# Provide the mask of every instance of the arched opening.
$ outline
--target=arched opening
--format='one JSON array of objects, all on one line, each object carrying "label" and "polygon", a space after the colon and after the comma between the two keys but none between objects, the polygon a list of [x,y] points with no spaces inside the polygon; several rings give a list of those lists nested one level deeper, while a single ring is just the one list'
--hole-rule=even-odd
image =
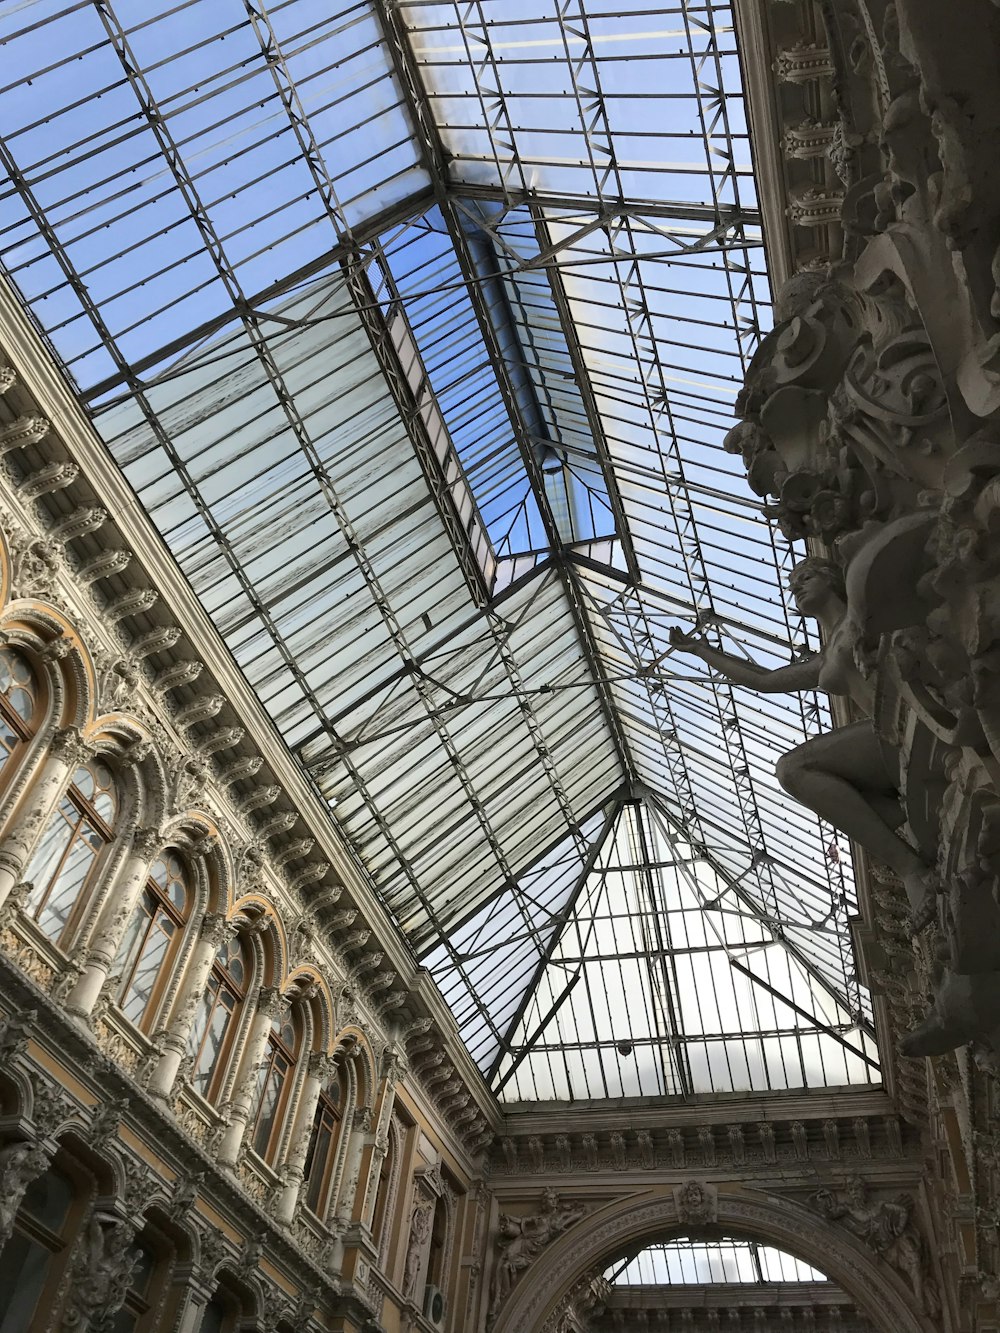
[{"label": "arched opening", "polygon": [[603,1267],[602,1272],[577,1284],[574,1303],[581,1313],[586,1312],[588,1333],[610,1333],[614,1330],[681,1326],[695,1309],[708,1324],[731,1329],[736,1333],[745,1328],[809,1328],[822,1333],[849,1328],[855,1333],[876,1333],[875,1327],[859,1310],[854,1299],[825,1273],[778,1246],[727,1234],[709,1237],[700,1234],[675,1236],[634,1247]]},{"label": "arched opening", "polygon": [[26,902],[26,911],[49,938],[63,944],[73,931],[96,883],[115,834],[119,800],[115,777],[103,759],[96,758],[75,769],[72,780],[52,815],[24,872],[24,880],[32,885]]},{"label": "arched opening", "polygon": [[316,1216],[325,1217],[343,1125],[347,1098],[348,1084],[339,1065],[319,1095],[305,1165],[306,1192],[304,1205]]},{"label": "arched opening", "polygon": [[5,1244],[0,1245],[0,1332],[12,1333],[32,1327],[36,1317],[51,1309],[62,1286],[75,1241],[95,1188],[93,1180],[67,1152],[61,1150],[47,1167],[39,1150],[24,1142],[0,1147],[0,1165],[16,1179],[19,1174],[28,1177]]},{"label": "arched opening", "polygon": [[191,1028],[188,1043],[188,1053],[192,1061],[191,1083],[197,1092],[213,1103],[217,1098],[233,1055],[239,1015],[245,1001],[253,966],[249,951],[242,936],[234,935],[223,943],[214,960],[204,995]]},{"label": "arched opening", "polygon": [[190,909],[193,893],[189,872],[180,855],[172,849],[164,849],[151,865],[145,887],[122,940],[112,971],[120,977],[116,998],[125,1016],[144,1030],[149,1030],[170,979],[179,944]]},{"label": "arched opening", "polygon": [[272,1161],[278,1145],[303,1035],[303,1018],[299,1006],[288,1004],[273,1021],[262,1063],[258,1072],[256,1088],[249,1119],[249,1141],[254,1151],[265,1161]]},{"label": "arched opening", "polygon": [[27,659],[13,648],[5,647],[0,650],[0,782],[8,783],[11,772],[15,769],[37,727],[42,707],[42,693],[36,675]]},{"label": "arched opening", "polygon": [[[797,1276],[825,1293],[824,1300],[838,1287],[854,1306],[861,1327],[882,1333],[931,1333],[941,1325],[934,1312],[938,1292],[931,1278],[924,1279],[921,1293],[890,1252],[880,1253],[847,1228],[829,1220],[805,1199],[729,1192],[691,1183],[683,1189],[654,1198],[648,1193],[623,1197],[578,1217],[529,1264],[530,1272],[522,1276],[514,1253],[505,1284],[495,1269],[491,1283],[495,1312],[492,1333],[531,1333],[540,1330],[561,1301],[579,1299],[591,1307],[606,1302],[612,1279],[638,1289],[657,1285],[641,1282],[643,1264],[653,1276],[674,1273],[673,1289],[691,1292],[717,1291],[716,1282],[683,1283],[684,1271],[706,1280],[713,1271],[735,1279],[746,1273],[756,1281],[727,1283],[737,1291],[737,1300],[755,1307],[763,1286],[797,1287]],[[762,1276],[784,1275],[780,1283],[756,1283],[757,1265]]]}]

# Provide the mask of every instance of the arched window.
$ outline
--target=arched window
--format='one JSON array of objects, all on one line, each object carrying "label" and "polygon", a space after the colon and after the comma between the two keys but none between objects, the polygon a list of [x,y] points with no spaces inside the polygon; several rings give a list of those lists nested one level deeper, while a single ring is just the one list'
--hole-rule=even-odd
[{"label": "arched window", "polygon": [[224,1080],[239,1010],[243,1003],[250,974],[250,966],[241,936],[236,936],[222,945],[213,964],[202,1003],[189,1035],[188,1052],[193,1057],[192,1084],[207,1099],[214,1102]]},{"label": "arched window", "polygon": [[6,767],[9,759],[33,734],[35,717],[38,705],[38,689],[35,676],[27,660],[11,648],[2,648],[0,652],[0,768]]},{"label": "arched window", "polygon": [[305,1204],[315,1214],[322,1217],[328,1200],[347,1099],[347,1082],[341,1070],[337,1070],[320,1094],[314,1119],[305,1166],[306,1193]]},{"label": "arched window", "polygon": [[153,863],[141,899],[131,918],[113,969],[120,977],[117,999],[126,1017],[138,1025],[147,1028],[155,1015],[189,909],[189,894],[185,865],[173,850],[164,850]]},{"label": "arched window", "polygon": [[276,1150],[285,1108],[297,1057],[301,1033],[301,1017],[289,1005],[273,1022],[264,1059],[258,1074],[257,1087],[249,1124],[251,1146],[263,1159],[270,1160]]},{"label": "arched window", "polygon": [[24,879],[33,885],[25,908],[49,937],[58,941],[65,933],[76,905],[85,901],[94,881],[101,853],[114,836],[117,797],[113,775],[107,765],[96,759],[76,769],[72,782],[44,831],[41,841],[24,873]]},{"label": "arched window", "polygon": [[79,1225],[82,1203],[81,1190],[69,1175],[55,1167],[51,1167],[29,1183],[17,1214],[13,1232],[6,1244],[0,1247],[0,1333],[17,1333],[31,1326],[34,1315],[40,1311],[49,1312],[68,1258],[71,1243]]}]

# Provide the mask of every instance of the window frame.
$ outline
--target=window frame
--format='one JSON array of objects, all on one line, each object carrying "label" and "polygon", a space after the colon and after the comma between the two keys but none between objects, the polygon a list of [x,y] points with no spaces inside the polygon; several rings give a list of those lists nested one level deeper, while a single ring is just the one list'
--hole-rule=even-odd
[{"label": "window frame", "polygon": [[[63,950],[76,933],[89,905],[93,892],[103,872],[109,849],[119,835],[76,784],[76,774],[99,762],[109,771],[111,781],[107,789],[112,792],[115,804],[114,817],[116,822],[120,814],[121,800],[118,774],[104,756],[95,756],[74,768],[71,778],[50,815],[26,865],[25,876],[41,850],[48,832],[59,817],[69,823],[62,807],[67,801],[77,812],[76,820],[38,903],[32,906],[30,896],[23,910],[50,943]],[[73,848],[86,837],[81,831],[87,823],[101,840],[82,879],[60,930],[51,935],[42,924],[41,918],[59,883]]]},{"label": "window frame", "polygon": [[[345,1064],[338,1061],[335,1073],[321,1089],[314,1114],[303,1177],[303,1206],[315,1217],[323,1222],[329,1210],[331,1193],[348,1109],[349,1091]],[[324,1114],[331,1119],[334,1128],[329,1137],[324,1159],[317,1177],[319,1183],[315,1195],[315,1205],[309,1201],[313,1195],[312,1178],[318,1135]],[[335,1104],[329,1093],[329,1088],[335,1077],[339,1090],[339,1100]]]},{"label": "window frame", "polygon": [[[217,985],[196,1050],[187,1052],[194,1055],[189,1081],[197,1094],[211,1105],[215,1105],[230,1069],[239,1020],[252,984],[254,968],[252,952],[245,937],[238,932],[232,941],[227,941],[216,953],[203,989],[202,1000],[203,1006],[215,981]],[[224,989],[234,997],[234,1003],[228,1015],[213,1067],[209,1072],[203,1088],[197,1084],[201,1061],[212,1026],[212,1021]],[[246,977],[242,985],[234,980],[226,967],[218,960],[222,947],[230,947],[232,943],[238,943]],[[195,1020],[189,1030],[189,1039],[194,1036],[199,1016],[196,1011]]]},{"label": "window frame", "polygon": [[[142,910],[147,894],[154,899],[154,912],[148,914],[146,924],[139,933],[132,948],[132,961],[124,966],[119,980],[115,1003],[125,1020],[147,1035],[154,1026],[170,983],[186,928],[190,919],[194,891],[193,876],[189,863],[175,847],[163,847],[155,856],[129,923]],[[139,1016],[133,1019],[126,1011],[129,990],[154,932],[160,912],[175,926],[159,965],[158,974]],[[158,861],[163,861],[168,878],[180,883],[184,889],[185,903],[182,911],[170,899],[168,891],[159,884],[152,872]],[[180,864],[181,875],[171,876],[168,859],[171,855]]]},{"label": "window frame", "polygon": [[[248,1119],[245,1137],[252,1151],[266,1163],[272,1165],[279,1145],[298,1068],[300,1051],[303,1043],[303,1018],[299,1006],[290,1002],[272,1022],[268,1035],[264,1062],[259,1073],[251,1113]],[[275,1073],[278,1060],[285,1060],[285,1068],[280,1074],[280,1083],[271,1114],[270,1127],[262,1146],[257,1145],[257,1135],[269,1085]],[[294,1048],[290,1048],[281,1035],[286,1015],[292,1027],[295,1041]]]}]

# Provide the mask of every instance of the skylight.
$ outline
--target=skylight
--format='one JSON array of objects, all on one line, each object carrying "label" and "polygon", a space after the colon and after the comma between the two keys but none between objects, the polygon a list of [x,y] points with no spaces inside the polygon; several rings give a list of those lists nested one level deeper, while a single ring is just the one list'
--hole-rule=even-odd
[{"label": "skylight", "polygon": [[771,1246],[729,1238],[711,1241],[702,1241],[683,1238],[648,1246],[635,1256],[615,1263],[606,1269],[604,1277],[614,1288],[637,1285],[642,1286],[713,1285],[729,1284],[752,1285],[827,1282],[826,1275],[786,1252]]},{"label": "skylight", "polygon": [[856,907],[847,847],[776,785],[775,758],[829,723],[824,702],[736,691],[668,650],[671,624],[696,625],[730,649],[775,666],[816,645],[782,588],[797,553],[771,530],[722,441],[749,356],[769,324],[769,295],[731,14],[727,5],[639,1],[624,13],[601,0],[326,5],[322,0],[278,0],[259,12],[236,0],[144,7],[37,0],[0,10],[12,81],[3,98],[4,266],[85,399],[100,433],[390,914],[441,986],[477,1062],[505,1099],[674,1094],[868,1081],[876,1076],[871,1006],[857,979],[847,924]]}]

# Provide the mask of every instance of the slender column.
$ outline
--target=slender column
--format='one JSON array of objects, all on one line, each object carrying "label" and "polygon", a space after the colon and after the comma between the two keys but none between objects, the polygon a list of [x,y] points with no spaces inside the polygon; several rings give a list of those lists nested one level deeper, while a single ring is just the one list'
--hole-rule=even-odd
[{"label": "slender column", "polygon": [[148,878],[150,866],[163,841],[160,829],[139,829],[122,868],[120,879],[113,887],[98,923],[93,944],[88,953],[82,972],[67,1000],[66,1010],[74,1016],[85,1018],[92,1013],[131,918]]},{"label": "slender column", "polygon": [[205,916],[174,1006],[174,1011],[166,1030],[160,1034],[164,1050],[150,1077],[147,1089],[151,1095],[165,1099],[170,1095],[185,1051],[196,1010],[204,995],[212,964],[223,942],[235,932],[235,926],[221,913],[210,913]]},{"label": "slender column", "polygon": [[219,1143],[217,1159],[220,1165],[235,1165],[243,1139],[256,1086],[257,1077],[274,1019],[281,1013],[285,1000],[278,987],[261,987],[258,1002],[244,1054],[241,1075],[231,1101],[229,1121]]},{"label": "slender column", "polygon": [[329,1081],[336,1067],[334,1056],[314,1051],[308,1058],[308,1069],[301,1094],[296,1122],[291,1145],[283,1172],[284,1184],[274,1209],[274,1215],[279,1222],[290,1223],[293,1218],[304,1178],[304,1168],[312,1133],[316,1110],[322,1089]]},{"label": "slender column", "polygon": [[372,1127],[372,1108],[366,1105],[355,1108],[352,1121],[336,1211],[337,1218],[344,1225],[350,1224],[355,1211],[362,1161],[367,1139]]},{"label": "slender column", "polygon": [[373,1223],[375,1206],[382,1163],[388,1151],[389,1129],[395,1098],[396,1086],[402,1074],[402,1064],[397,1052],[389,1052],[386,1057],[385,1074],[364,1192],[360,1220],[363,1226],[370,1230]]},{"label": "slender column", "polygon": [[69,778],[78,765],[92,754],[92,748],[76,727],[68,727],[56,732],[36,780],[32,783],[25,808],[15,819],[0,845],[0,906],[5,902],[14,886],[18,883],[43,830],[67,787]]}]

